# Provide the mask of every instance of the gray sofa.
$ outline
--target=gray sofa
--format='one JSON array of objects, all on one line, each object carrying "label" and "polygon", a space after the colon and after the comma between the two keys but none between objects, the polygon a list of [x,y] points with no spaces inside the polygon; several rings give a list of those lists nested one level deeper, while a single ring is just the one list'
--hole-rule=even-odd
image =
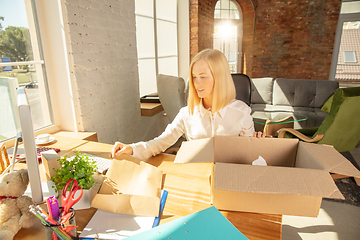
[{"label": "gray sofa", "polygon": [[[252,108],[252,112],[259,111],[265,111],[265,114],[277,114],[274,112],[283,112],[296,113],[307,116],[307,120],[293,123],[295,129],[316,127],[320,126],[328,113],[321,111],[321,108],[324,104],[335,91],[339,87],[339,83],[335,81],[324,80],[290,79],[280,78],[274,79],[269,77],[261,78],[254,78],[250,79],[247,75],[240,73],[233,73],[232,76],[236,90],[236,98],[245,102]],[[188,86],[184,84],[184,79],[172,76],[160,75],[157,77],[166,79],[163,83],[158,82],[158,92],[160,100],[164,107],[165,111],[171,113],[173,110],[173,116],[171,120],[175,117],[180,108],[186,104],[184,99],[186,99]],[[168,101],[177,106],[173,105],[167,106],[171,103],[165,103]],[[177,83],[169,83],[174,81]],[[167,94],[167,97],[162,96]],[[180,102],[180,105],[175,102]]]},{"label": "gray sofa", "polygon": [[326,112],[321,111],[321,108],[328,99],[335,91],[339,87],[339,83],[335,81],[323,80],[291,79],[279,78],[275,79],[271,78],[251,78],[251,88],[250,105],[253,111],[261,111],[272,112],[283,111],[302,114],[308,117],[307,121],[294,122],[294,129],[317,127],[321,124],[327,114]]}]

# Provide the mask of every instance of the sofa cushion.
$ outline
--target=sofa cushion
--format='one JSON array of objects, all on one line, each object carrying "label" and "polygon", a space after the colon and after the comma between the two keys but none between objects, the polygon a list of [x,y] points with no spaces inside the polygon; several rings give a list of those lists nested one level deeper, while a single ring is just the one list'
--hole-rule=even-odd
[{"label": "sofa cushion", "polygon": [[251,91],[252,89],[251,98],[251,103],[254,104],[272,104],[272,100],[273,84],[274,79],[269,77],[264,77],[266,78],[252,78],[251,81]]},{"label": "sofa cushion", "polygon": [[289,112],[289,115],[293,114],[299,114],[307,116],[307,120],[305,121],[294,122],[294,129],[298,129],[316,127],[320,126],[322,122],[325,118],[327,114],[327,113],[322,111],[318,108],[300,107],[296,107],[280,105],[274,106],[275,105],[263,104],[253,104],[252,106],[251,104],[252,112],[252,113],[256,111],[262,111],[271,113],[272,112]]},{"label": "sofa cushion", "polygon": [[293,112],[294,110],[295,109],[291,106],[278,105],[276,106],[269,104],[251,104],[251,108],[253,112],[256,111],[272,111],[289,112]]},{"label": "sofa cushion", "polygon": [[273,94],[273,105],[284,105],[296,107],[302,107],[321,108],[323,105],[339,86],[339,83],[335,81],[321,80],[294,79],[278,78],[274,81]]},{"label": "sofa cushion", "polygon": [[321,109],[315,108],[309,108],[299,107],[295,107],[294,109],[294,113],[297,114],[299,114],[307,116],[307,120],[294,123],[294,129],[298,129],[307,128],[317,127],[321,125],[327,115],[327,113],[320,110]]}]

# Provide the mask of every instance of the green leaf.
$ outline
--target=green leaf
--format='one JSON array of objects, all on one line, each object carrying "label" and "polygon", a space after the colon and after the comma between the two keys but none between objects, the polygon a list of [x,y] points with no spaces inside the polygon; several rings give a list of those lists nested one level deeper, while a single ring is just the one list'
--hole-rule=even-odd
[{"label": "green leaf", "polygon": [[88,158],[90,157],[86,154],[82,154],[75,150],[75,155],[74,159],[69,161],[67,156],[61,157],[63,158],[58,159],[59,163],[62,168],[54,170],[55,174],[51,179],[55,184],[55,188],[59,191],[63,189],[66,183],[70,179],[76,179],[79,185],[84,189],[90,189],[95,182],[93,175],[96,171],[96,165],[92,162],[93,160]]}]

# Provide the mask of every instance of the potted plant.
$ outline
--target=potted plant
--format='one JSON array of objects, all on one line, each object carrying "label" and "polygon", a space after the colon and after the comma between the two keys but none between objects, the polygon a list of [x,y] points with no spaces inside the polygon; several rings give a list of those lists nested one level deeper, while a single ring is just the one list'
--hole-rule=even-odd
[{"label": "potted plant", "polygon": [[[69,158],[67,155],[58,159],[60,168],[56,169],[53,169],[55,173],[51,178],[54,183],[54,188],[58,191],[59,195],[62,195],[65,185],[69,179],[76,179],[78,183],[83,189],[83,195],[79,202],[74,205],[73,209],[79,209],[90,208],[91,203],[92,199],[95,195],[99,189],[102,181],[96,181],[94,177],[97,168],[94,161],[86,154],[82,154],[75,150],[75,154],[76,154],[73,158]],[[74,198],[78,197],[77,193]]]}]

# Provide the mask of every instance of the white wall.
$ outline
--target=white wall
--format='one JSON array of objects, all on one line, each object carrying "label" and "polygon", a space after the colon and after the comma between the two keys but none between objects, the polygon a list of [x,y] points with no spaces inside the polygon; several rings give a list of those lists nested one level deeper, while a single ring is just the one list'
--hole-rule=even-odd
[{"label": "white wall", "polygon": [[[70,67],[72,80],[76,83],[79,104],[80,120],[85,131],[96,131],[100,142],[112,143],[117,140],[129,143],[154,137],[163,131],[165,124],[160,123],[166,119],[160,114],[152,119],[141,117],[139,98],[139,83],[135,28],[135,5],[133,0],[109,0],[105,1],[69,0],[64,3],[64,11],[69,29],[68,38],[70,45],[69,57],[72,63]],[[160,126],[157,131],[156,126],[150,134],[145,131],[153,124]]]},{"label": "white wall", "polygon": [[[151,139],[159,135],[166,127],[168,120],[160,113],[152,117],[141,117],[139,97],[139,84],[135,26],[134,0],[108,0],[100,1],[78,0],[36,0],[44,48],[44,55],[52,103],[56,119],[56,124],[65,130],[77,131],[96,131],[100,142],[113,144],[117,140],[128,143]],[[190,55],[188,51],[183,55]],[[188,22],[188,17],[184,20]]]},{"label": "white wall", "polygon": [[190,30],[189,23],[189,1],[179,0],[178,1],[178,15],[177,13],[178,19],[178,57],[179,69],[178,67],[179,76],[186,80],[189,76],[190,54],[190,43],[189,28]]}]

